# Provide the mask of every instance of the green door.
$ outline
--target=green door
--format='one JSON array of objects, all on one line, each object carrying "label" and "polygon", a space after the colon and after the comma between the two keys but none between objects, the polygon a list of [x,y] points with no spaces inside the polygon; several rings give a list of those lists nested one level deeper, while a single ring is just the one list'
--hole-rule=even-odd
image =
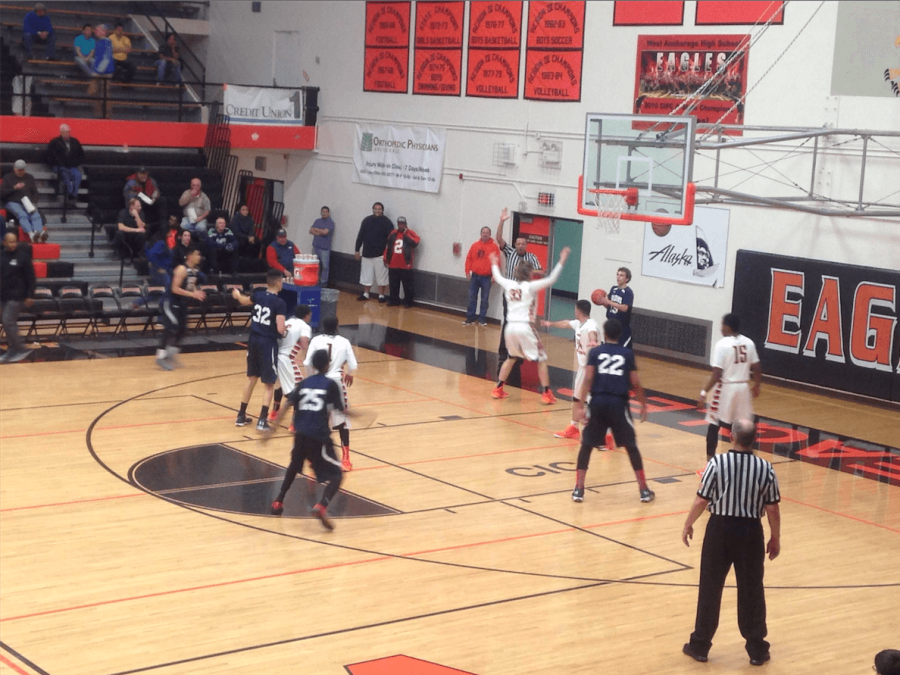
[{"label": "green door", "polygon": [[553,219],[552,224],[552,251],[547,269],[551,269],[558,259],[559,253],[565,246],[571,247],[571,253],[564,268],[560,279],[554,286],[554,291],[558,290],[573,294],[577,297],[580,273],[583,222],[560,219]]}]

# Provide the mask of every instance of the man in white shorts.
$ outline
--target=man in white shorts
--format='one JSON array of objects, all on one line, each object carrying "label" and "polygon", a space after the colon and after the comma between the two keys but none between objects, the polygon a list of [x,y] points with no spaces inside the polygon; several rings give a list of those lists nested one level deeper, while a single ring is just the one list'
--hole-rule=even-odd
[{"label": "man in white shorts", "polygon": [[330,360],[326,375],[338,384],[342,392],[344,411],[335,410],[331,411],[331,426],[339,432],[342,449],[342,467],[344,471],[349,471],[353,468],[350,460],[349,419],[344,413],[349,407],[347,387],[351,386],[358,364],[350,342],[338,334],[338,320],[336,316],[331,315],[324,318],[321,323],[323,333],[312,338],[309,344],[304,365],[310,375],[316,372],[312,365],[312,355],[319,350],[324,350],[329,354]]},{"label": "man in white shorts", "polygon": [[560,253],[559,260],[550,275],[542,279],[530,281],[533,269],[529,263],[520,263],[515,269],[514,279],[505,279],[499,269],[499,257],[495,254],[491,254],[491,267],[493,280],[504,289],[504,296],[507,302],[507,313],[505,335],[507,349],[510,357],[503,362],[499,373],[497,386],[492,392],[492,397],[500,400],[509,396],[503,387],[517,359],[537,362],[538,374],[542,389],[542,404],[552,404],[557,401],[550,388],[546,352],[533,325],[537,295],[540,291],[550,287],[558,280],[570,251],[569,247],[564,247]]},{"label": "man in white shorts", "polygon": [[389,279],[389,274],[383,258],[389,236],[394,229],[393,223],[384,214],[384,208],[382,203],[376,201],[373,205],[373,213],[363,220],[360,227],[354,248],[356,260],[360,261],[360,283],[363,287],[362,293],[358,296],[358,300],[364,301],[370,299],[370,289],[373,294],[378,290],[380,303],[386,303],[388,299],[387,294]]},{"label": "man in white shorts", "polygon": [[721,327],[723,338],[716,343],[711,360],[713,370],[699,397],[698,408],[702,408],[709,398],[706,419],[708,424],[706,450],[708,458],[714,457],[717,446],[720,426],[725,426],[730,432],[732,421],[740,419],[754,419],[752,404],[752,398],[759,397],[761,377],[760,361],[753,340],[740,334],[740,319],[736,314],[730,313],[723,317]]},{"label": "man in white shorts", "polygon": [[307,305],[300,304],[295,308],[294,317],[285,321],[286,333],[278,342],[278,350],[276,367],[278,378],[274,394],[274,405],[269,417],[270,421],[276,419],[280,408],[283,395],[292,391],[303,378],[302,367],[312,334],[311,328],[307,322],[311,314],[311,308]]}]

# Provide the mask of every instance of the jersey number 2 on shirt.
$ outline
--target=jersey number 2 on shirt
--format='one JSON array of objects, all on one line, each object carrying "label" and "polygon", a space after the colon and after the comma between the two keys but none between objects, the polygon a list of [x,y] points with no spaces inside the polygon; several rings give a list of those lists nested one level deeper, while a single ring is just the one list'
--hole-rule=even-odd
[{"label": "jersey number 2 on shirt", "polygon": [[615,376],[624,376],[623,367],[625,360],[624,356],[620,355],[598,354],[598,373],[603,374],[607,374]]},{"label": "jersey number 2 on shirt", "polygon": [[262,325],[269,326],[270,322],[271,308],[262,306],[257,304],[254,307],[253,321]]}]

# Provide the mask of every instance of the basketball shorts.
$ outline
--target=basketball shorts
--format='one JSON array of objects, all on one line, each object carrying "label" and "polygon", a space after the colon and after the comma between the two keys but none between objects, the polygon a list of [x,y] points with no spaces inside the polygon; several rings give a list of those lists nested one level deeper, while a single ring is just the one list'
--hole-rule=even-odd
[{"label": "basketball shorts", "polygon": [[290,392],[300,383],[303,378],[301,367],[296,364],[289,354],[281,354],[279,353],[277,357],[277,373],[281,388],[285,394]]},{"label": "basketball shorts", "polygon": [[166,296],[160,303],[159,310],[159,320],[165,331],[180,337],[185,335],[187,324],[187,307],[183,303],[175,302],[170,296]]},{"label": "basketball shorts", "polygon": [[749,384],[745,382],[734,382],[730,383],[719,381],[709,394],[709,402],[707,407],[706,422],[713,425],[730,424],[739,419],[753,419],[752,396]]},{"label": "basketball shorts", "polygon": [[[331,425],[334,429],[344,423],[349,430],[351,427],[350,418],[342,411],[336,409],[331,411]],[[337,383],[341,391],[344,409],[349,410],[349,401],[347,388],[339,374],[333,377],[330,373],[328,377]]]},{"label": "basketball shorts", "polygon": [[583,432],[583,442],[593,447],[604,446],[607,429],[611,430],[616,443],[617,447],[636,447],[636,438],[634,425],[630,410],[629,401],[623,397],[599,394],[594,394],[591,398],[589,409],[590,413],[589,421]]},{"label": "basketball shorts", "polygon": [[384,264],[382,257],[370,258],[363,257],[361,260],[360,283],[363,287],[368,287],[373,285],[384,286],[388,285],[389,281],[388,269]]},{"label": "basketball shorts", "polygon": [[292,461],[302,467],[305,460],[309,462],[315,474],[317,482],[323,483],[327,481],[339,478],[342,474],[341,463],[336,454],[331,436],[324,440],[320,440],[298,433],[295,437],[292,453]]},{"label": "basketball shorts", "polygon": [[247,377],[258,377],[265,385],[274,384],[277,379],[276,367],[278,346],[274,339],[261,338],[252,333],[248,342],[247,363]]},{"label": "basketball shorts", "polygon": [[507,350],[510,356],[524,359],[528,361],[544,362],[549,358],[537,333],[530,323],[517,321],[507,323],[504,331]]},{"label": "basketball shorts", "polygon": [[[580,388],[583,383],[586,376],[586,367],[578,366],[574,376],[573,393],[573,397],[577,397],[580,390]],[[588,393],[585,398],[589,398],[589,391]]]}]

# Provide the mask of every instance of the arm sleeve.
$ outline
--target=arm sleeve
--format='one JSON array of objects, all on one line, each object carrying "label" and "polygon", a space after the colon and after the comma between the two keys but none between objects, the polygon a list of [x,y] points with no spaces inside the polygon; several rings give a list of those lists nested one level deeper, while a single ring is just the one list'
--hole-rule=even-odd
[{"label": "arm sleeve", "polygon": [[407,230],[407,237],[409,240],[409,244],[411,248],[417,247],[420,242],[420,236],[411,230]]},{"label": "arm sleeve", "polygon": [[348,340],[347,347],[348,353],[347,358],[347,362],[348,368],[351,373],[355,372],[358,368],[358,363],[351,345]]},{"label": "arm sleeve", "polygon": [[357,236],[355,245],[354,252],[359,252],[362,246],[363,242],[364,229],[365,225],[365,220],[360,226],[360,228]]},{"label": "arm sleeve", "polygon": [[471,270],[471,261],[473,257],[474,244],[470,248],[467,254],[465,261],[464,270],[465,276],[467,276]]},{"label": "arm sleeve", "polygon": [[491,263],[491,271],[493,279],[496,283],[501,284],[505,281],[505,279],[500,272],[498,267],[495,263]]},{"label": "arm sleeve", "polygon": [[72,161],[75,166],[79,166],[84,163],[85,159],[85,155],[84,150],[80,143],[77,139],[72,139],[73,155]]},{"label": "arm sleeve", "polygon": [[551,286],[558,280],[561,274],[563,267],[561,264],[557,263],[550,274],[546,277],[531,282],[531,286],[532,290],[537,291],[542,290]]},{"label": "arm sleeve", "polygon": [[266,251],[266,257],[267,263],[270,267],[278,270],[282,272],[286,271],[285,269],[278,261],[277,255],[273,247],[270,245]]}]

